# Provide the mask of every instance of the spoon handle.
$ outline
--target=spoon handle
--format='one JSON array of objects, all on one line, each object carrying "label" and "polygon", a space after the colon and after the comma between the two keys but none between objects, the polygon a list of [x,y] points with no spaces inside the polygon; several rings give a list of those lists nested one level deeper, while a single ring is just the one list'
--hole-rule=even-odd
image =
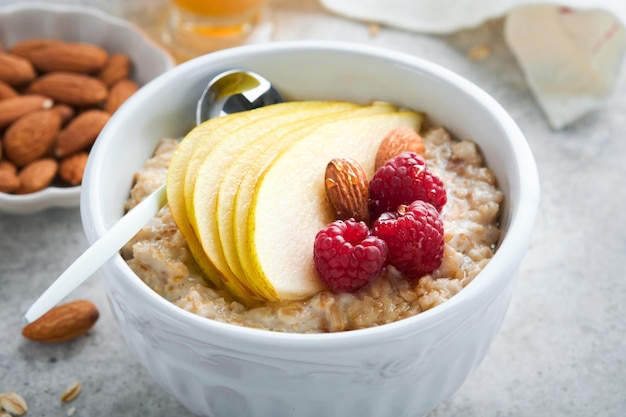
[{"label": "spoon handle", "polygon": [[26,323],[30,323],[42,316],[81,284],[119,251],[123,245],[131,239],[166,203],[167,198],[165,185],[162,185],[120,219],[112,228],[103,235],[66,269],[55,281],[35,302],[24,315],[22,321]]}]

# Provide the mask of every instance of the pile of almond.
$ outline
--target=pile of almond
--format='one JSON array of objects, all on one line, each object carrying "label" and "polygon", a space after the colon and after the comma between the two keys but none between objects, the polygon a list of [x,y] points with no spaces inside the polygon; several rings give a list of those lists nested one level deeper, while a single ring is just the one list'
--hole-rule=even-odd
[{"label": "pile of almond", "polygon": [[110,117],[124,101],[138,89],[138,85],[128,77],[133,66],[129,56],[119,53],[110,54],[104,49],[96,45],[50,39],[29,39],[18,42],[5,50],[0,45],[0,192],[18,194],[32,193],[50,186],[75,186],[80,184],[89,150],[99,133]]}]

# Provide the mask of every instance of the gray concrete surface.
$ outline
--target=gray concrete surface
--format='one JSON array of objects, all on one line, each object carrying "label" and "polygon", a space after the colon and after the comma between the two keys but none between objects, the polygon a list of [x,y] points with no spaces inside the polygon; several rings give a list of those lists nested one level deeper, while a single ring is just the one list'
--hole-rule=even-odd
[{"label": "gray concrete surface", "polygon": [[[542,186],[542,203],[529,251],[521,269],[513,301],[503,327],[483,362],[456,394],[436,409],[430,417],[584,417],[591,416],[620,417],[626,415],[626,289],[624,258],[626,254],[626,179],[626,90],[622,85],[602,108],[562,131],[551,130],[525,84],[523,76],[503,42],[500,21],[488,22],[480,27],[445,36],[426,36],[385,28],[373,37],[367,25],[328,14],[313,0],[276,0],[273,7],[277,26],[275,39],[336,39],[380,45],[418,55],[444,65],[466,77],[494,96],[512,115],[526,135],[537,160]],[[0,215],[0,392],[15,391],[24,396],[30,406],[29,416],[190,416],[175,399],[164,393],[128,353],[107,304],[100,275],[96,275],[69,298],[88,298],[98,305],[102,316],[93,330],[80,339],[60,345],[42,345],[22,339],[20,317],[33,300],[87,247],[77,209],[52,209],[30,216]],[[83,393],[70,405],[60,405],[59,394],[76,379],[83,384]],[[489,43],[493,53],[483,61],[470,61],[466,53],[474,44]],[[123,1],[91,1],[105,10],[120,14],[136,12],[118,9]],[[144,24],[151,14],[135,17]],[[72,3],[91,3],[87,0]]]}]

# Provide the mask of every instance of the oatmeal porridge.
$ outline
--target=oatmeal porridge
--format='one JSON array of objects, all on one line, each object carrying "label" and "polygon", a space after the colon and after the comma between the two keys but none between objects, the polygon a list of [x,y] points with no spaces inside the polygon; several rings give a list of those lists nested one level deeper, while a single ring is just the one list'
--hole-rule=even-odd
[{"label": "oatmeal porridge", "polygon": [[[239,302],[227,291],[217,287],[207,280],[196,263],[182,234],[178,228],[167,205],[123,248],[122,255],[134,272],[154,291],[181,308],[204,317],[233,324],[282,332],[312,333],[344,331],[381,325],[419,314],[448,300],[464,288],[484,267],[493,255],[499,237],[498,218],[503,195],[498,188],[495,176],[484,164],[480,152],[472,141],[454,139],[443,127],[432,127],[422,133],[425,147],[425,159],[431,172],[437,175],[445,185],[447,202],[441,212],[444,228],[444,246],[442,263],[437,269],[417,280],[408,280],[392,266],[388,266],[379,278],[357,291],[340,293],[324,290],[304,300],[272,302],[250,307]],[[168,164],[180,141],[173,139],[164,139],[159,142],[154,155],[136,175],[126,209],[130,209],[166,181]]]}]

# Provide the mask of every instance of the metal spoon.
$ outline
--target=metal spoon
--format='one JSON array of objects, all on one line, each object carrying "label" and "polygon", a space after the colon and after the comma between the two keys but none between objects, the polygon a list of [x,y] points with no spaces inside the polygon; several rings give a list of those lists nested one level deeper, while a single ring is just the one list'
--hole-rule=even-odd
[{"label": "metal spoon", "polygon": [[[86,280],[111,258],[167,203],[166,185],[162,185],[125,215],[68,267],[34,303],[23,316],[22,321],[27,324],[35,321],[53,307]],[[265,77],[250,71],[236,69],[222,72],[211,80],[201,95],[196,107],[196,123],[200,124],[208,119],[278,103],[284,100]]]},{"label": "metal spoon", "polygon": [[283,98],[270,82],[258,74],[250,71],[236,69],[221,73],[210,81],[201,96],[196,109],[196,121],[198,125],[206,120],[229,114],[239,112],[282,102]]}]

